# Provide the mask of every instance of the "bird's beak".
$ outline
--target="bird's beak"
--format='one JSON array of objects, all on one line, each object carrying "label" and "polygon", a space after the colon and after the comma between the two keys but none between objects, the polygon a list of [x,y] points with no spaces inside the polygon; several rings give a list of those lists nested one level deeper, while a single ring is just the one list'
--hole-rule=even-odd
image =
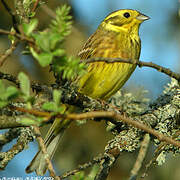
[{"label": "bird's beak", "polygon": [[151,18],[143,14],[139,14],[136,18],[137,20],[144,21],[149,19]]}]

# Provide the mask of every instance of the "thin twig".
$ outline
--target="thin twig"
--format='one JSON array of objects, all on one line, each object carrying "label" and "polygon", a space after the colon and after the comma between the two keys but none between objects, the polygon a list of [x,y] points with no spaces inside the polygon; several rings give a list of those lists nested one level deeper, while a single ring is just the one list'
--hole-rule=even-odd
[{"label": "thin twig", "polygon": [[0,151],[2,147],[6,144],[10,142],[14,139],[18,137],[20,134],[19,128],[12,128],[10,129],[6,132],[4,134],[0,134]]},{"label": "thin twig", "polygon": [[16,48],[18,44],[18,41],[14,41],[16,42],[12,43],[11,47],[9,49],[8,48],[2,56],[1,54],[0,61],[0,67],[4,64],[5,60],[11,55]]},{"label": "thin twig", "polygon": [[166,145],[165,141],[164,143],[163,141],[157,148],[154,153],[153,155],[154,157],[147,163],[145,167],[145,171],[142,175],[141,178],[145,178],[148,174],[147,173],[150,168],[155,164],[156,164],[156,160],[157,158],[161,153]]},{"label": "thin twig", "polygon": [[[180,148],[180,142],[179,142],[175,140],[170,137],[166,136],[159,132],[154,130],[155,129],[150,128],[146,125],[139,122],[123,116],[113,111],[92,111],[90,112],[89,112],[77,114],[74,113],[65,115],[66,114],[58,114],[55,116],[53,114],[53,117],[63,117],[68,119],[75,120],[80,120],[94,118],[110,118],[118,120],[133,126],[155,136],[159,141],[164,141],[169,144],[172,144]],[[49,114],[45,114],[40,111],[34,110],[24,110],[24,107],[22,111],[20,108],[18,108],[16,109],[23,112],[25,111],[31,114],[36,115],[42,116],[44,117],[48,117],[48,119],[43,122],[45,122],[49,121]]]},{"label": "thin twig", "polygon": [[45,117],[50,118],[51,117],[51,113],[47,112],[40,111],[32,109],[26,109],[22,107],[17,107],[12,105],[11,104],[10,109],[22,112],[31,114],[37,116]]},{"label": "thin twig", "polygon": [[60,180],[60,178],[58,176],[57,177],[53,168],[53,166],[50,160],[47,152],[46,147],[44,143],[43,138],[42,139],[41,134],[38,127],[37,126],[33,126],[34,135],[35,133],[37,136],[36,138],[38,143],[41,150],[44,155],[45,160],[47,164],[47,169],[48,169],[51,176],[52,177],[56,180]]},{"label": "thin twig", "polygon": [[98,62],[104,62],[109,63],[120,62],[134,64],[139,66],[140,67],[150,67],[171,77],[176,79],[176,80],[180,81],[180,74],[176,73],[172,71],[168,68],[166,68],[151,62],[145,62],[134,59],[132,60],[127,60],[119,58],[89,58],[91,59],[81,60],[81,62],[89,63]]},{"label": "thin twig", "polygon": [[17,86],[19,87],[19,82],[17,78],[18,77],[13,76],[13,75],[1,72],[0,73],[0,79],[4,79],[9,81],[13,83]]},{"label": "thin twig", "polygon": [[19,34],[18,24],[16,20],[16,16],[14,15],[17,15],[13,12],[11,10],[7,4],[4,0],[1,0],[2,3],[7,12],[9,13],[12,19],[13,25],[13,26],[17,33],[18,32]]},{"label": "thin twig", "polygon": [[37,8],[40,0],[36,0],[36,3],[35,1],[34,5],[32,9],[32,13],[33,11],[34,13]]},{"label": "thin twig", "polygon": [[[146,164],[145,171],[142,175],[141,177],[144,178],[147,176],[147,173],[152,166],[156,164],[156,161],[158,157],[164,149],[166,147],[167,143],[165,142],[161,142],[160,144],[156,149],[153,155],[153,158]],[[176,132],[174,136],[173,134],[173,138],[175,138],[179,136],[180,135],[180,131],[177,132],[177,134]]]},{"label": "thin twig", "polygon": [[99,117],[114,118],[114,119],[122,121],[126,123],[144,131],[155,136],[158,140],[167,142],[168,144],[172,144],[180,148],[180,142],[177,141],[154,130],[155,129],[150,128],[144,124],[141,123],[137,121],[135,121],[129,118],[127,118],[121,115],[116,113],[116,112],[98,111],[93,111],[95,112],[90,112],[78,114],[70,114],[66,116],[68,117],[66,118],[75,120],[80,119],[85,119]]},{"label": "thin twig", "polygon": [[13,31],[9,31],[1,29],[0,30],[0,34],[9,35],[10,35],[14,36],[20,40],[30,42],[28,43],[35,44],[35,41],[32,39],[18,33]]},{"label": "thin twig", "polygon": [[97,163],[98,163],[104,159],[104,155],[100,155],[98,156],[93,158],[93,160],[86,163],[78,166],[76,169],[69,171],[59,177],[62,179],[64,179],[79,172],[92,166]]},{"label": "thin twig", "polygon": [[31,129],[26,127],[27,128],[18,128],[20,132],[18,133],[20,134],[18,138],[17,143],[12,146],[11,149],[10,149],[6,152],[1,152],[0,155],[0,160],[1,158],[0,165],[0,170],[4,170],[8,163],[8,162],[12,160],[15,156],[16,155],[25,149],[30,141],[32,141],[32,136],[33,136],[31,132],[32,132]]},{"label": "thin twig", "polygon": [[112,153],[113,151],[107,153],[106,151],[104,159],[102,159],[100,163],[100,167],[98,172],[95,177],[95,180],[106,180],[112,167],[118,158],[120,154],[120,151],[118,151],[118,154],[115,149],[115,153]]},{"label": "thin twig", "polygon": [[144,138],[141,144],[141,149],[140,147],[139,153],[133,168],[131,171],[131,175],[129,179],[130,180],[135,180],[137,177],[139,171],[141,167],[143,162],[146,155],[150,140],[150,138],[149,134],[145,134]]}]

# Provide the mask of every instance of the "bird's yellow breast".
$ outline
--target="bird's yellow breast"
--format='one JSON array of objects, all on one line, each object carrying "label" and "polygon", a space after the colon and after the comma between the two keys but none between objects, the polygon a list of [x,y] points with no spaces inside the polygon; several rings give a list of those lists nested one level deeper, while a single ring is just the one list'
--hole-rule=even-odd
[{"label": "bird's yellow breast", "polygon": [[[96,99],[102,99],[106,100],[118,91],[124,84],[129,78],[133,71],[135,70],[136,66],[131,64],[118,62],[111,63],[101,62],[96,62],[88,64],[87,73],[80,78],[79,83],[79,92],[86,95]],[[85,45],[85,49],[88,49],[88,44],[91,48],[91,50],[89,49],[89,55],[87,51],[84,57],[87,58],[100,57],[111,58],[134,59],[139,59],[140,51],[140,41],[138,36],[137,39],[131,38],[130,34],[124,33],[119,33],[115,32],[111,33],[107,32],[109,34],[101,34],[100,39],[95,39],[94,36],[96,37],[96,34],[91,37],[87,45]],[[83,60],[83,53],[81,56]]]}]

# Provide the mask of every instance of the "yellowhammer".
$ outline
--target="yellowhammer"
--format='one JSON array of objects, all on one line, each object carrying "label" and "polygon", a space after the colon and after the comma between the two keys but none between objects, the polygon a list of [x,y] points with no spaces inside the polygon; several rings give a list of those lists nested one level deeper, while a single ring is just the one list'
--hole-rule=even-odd
[{"label": "yellowhammer", "polygon": [[[139,12],[134,10],[125,9],[113,12],[106,17],[99,26],[94,34],[88,39],[83,48],[78,55],[84,60],[90,58],[118,58],[130,60],[139,59],[141,47],[141,42],[138,34],[139,32],[139,27],[142,22],[149,19],[149,17],[144,15]],[[124,84],[129,78],[133,71],[135,70],[136,66],[131,64],[118,62],[111,63],[101,62],[96,62],[88,64],[87,73],[81,77],[80,77],[78,81],[79,85],[79,92],[86,95],[96,99],[101,99],[106,100],[118,91]],[[61,133],[68,124],[69,126],[70,120],[64,120],[56,119],[49,131],[47,137],[45,138],[45,142],[49,156],[52,158],[62,133]],[[29,166],[27,167],[26,172],[30,173],[35,170],[38,175],[43,175],[46,170],[46,165],[45,160],[41,151],[39,151]]]}]

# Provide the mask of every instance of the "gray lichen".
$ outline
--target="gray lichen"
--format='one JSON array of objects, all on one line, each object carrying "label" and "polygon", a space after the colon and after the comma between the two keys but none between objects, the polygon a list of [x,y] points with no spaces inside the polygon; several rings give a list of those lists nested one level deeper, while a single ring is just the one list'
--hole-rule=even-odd
[{"label": "gray lichen", "polygon": [[[148,105],[146,100],[137,101],[136,97],[131,94],[126,94],[122,96],[117,95],[111,99],[111,102],[118,107],[121,108],[121,111],[125,112],[127,116],[134,120],[139,121],[143,123],[166,136],[180,140],[180,114],[180,88],[176,80],[172,79],[171,83],[167,84],[163,93],[159,98],[152,103]],[[131,152],[137,149],[140,145],[141,140],[144,136],[144,132],[139,129],[135,128],[131,126],[123,125],[127,128],[119,132],[116,132],[116,136],[112,140],[108,142],[108,144],[105,149],[105,152],[109,152],[113,149],[118,149],[119,152],[126,151]],[[151,135],[151,139],[157,147],[160,143],[164,143],[162,152],[157,159],[159,165],[165,162],[165,158],[167,153],[171,152],[175,154],[180,153],[180,148],[168,144],[164,142],[160,142],[159,140],[152,136]]]}]

